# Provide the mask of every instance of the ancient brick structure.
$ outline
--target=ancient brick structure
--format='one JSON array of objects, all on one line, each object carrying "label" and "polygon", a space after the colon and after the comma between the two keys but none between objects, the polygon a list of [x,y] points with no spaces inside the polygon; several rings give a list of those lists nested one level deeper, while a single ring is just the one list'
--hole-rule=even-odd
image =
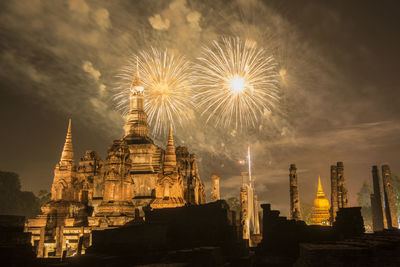
[{"label": "ancient brick structure", "polygon": [[131,200],[133,197],[133,180],[130,172],[132,164],[129,154],[129,148],[125,140],[115,140],[112,145],[108,147],[108,155],[105,163],[104,174],[104,190],[103,199],[94,216],[89,218],[89,222],[91,226],[107,225],[108,226],[120,226],[133,219],[134,219],[135,208]]},{"label": "ancient brick structure", "polygon": [[34,261],[35,255],[32,249],[31,240],[31,233],[24,232],[24,226],[25,218],[24,216],[6,215],[0,215],[0,252],[1,266],[38,266]]},{"label": "ancient brick structure", "polygon": [[149,205],[153,208],[172,208],[184,206],[186,202],[184,199],[184,192],[183,181],[182,177],[178,171],[176,160],[175,148],[174,143],[172,132],[172,126],[170,126],[169,136],[165,154],[165,158],[163,167],[163,171],[159,173],[155,190],[155,200]]},{"label": "ancient brick structure", "polygon": [[348,207],[348,203],[347,190],[345,183],[344,171],[344,167],[343,162],[337,162],[337,173],[338,199],[338,208],[346,208]]},{"label": "ancient brick structure", "polygon": [[320,177],[319,176],[318,181],[317,197],[314,201],[314,206],[312,210],[311,218],[312,224],[319,225],[329,225],[330,223],[330,214],[329,210],[330,210],[329,200],[326,198],[322,188]]},{"label": "ancient brick structure", "polygon": [[203,204],[206,202],[205,195],[205,188],[204,184],[200,178],[197,162],[195,154],[190,154],[187,148],[179,145],[176,149],[176,155],[177,167],[181,170],[181,174],[183,179],[184,192],[184,196],[186,203],[191,204]]},{"label": "ancient brick structure", "polygon": [[350,237],[360,235],[364,233],[365,231],[364,225],[363,218],[361,214],[361,207],[352,207],[348,208],[340,208],[337,213],[337,218],[333,225],[333,229],[339,234],[344,237]]},{"label": "ancient brick structure", "polygon": [[385,213],[387,222],[387,226],[389,229],[393,228],[397,228],[399,227],[398,223],[397,210],[395,200],[395,196],[393,190],[391,173],[390,168],[388,165],[383,165],[382,168],[383,187],[384,191],[385,203]]},{"label": "ancient brick structure", "polygon": [[95,181],[99,181],[102,179],[103,171],[103,161],[96,152],[91,150],[87,150],[84,155],[80,160],[78,167],[78,178],[82,183],[82,190],[80,195],[80,199],[82,203],[88,204],[90,202],[90,206],[97,206],[96,204],[92,203],[96,190],[99,190],[99,183],[95,183]]},{"label": "ancient brick structure", "polygon": [[211,197],[211,201],[215,201],[220,200],[220,192],[219,181],[220,177],[215,173],[214,172],[211,176],[212,184]]},{"label": "ancient brick structure", "polygon": [[249,204],[248,203],[248,198],[247,177],[247,172],[243,172],[241,173],[242,177],[242,184],[240,192],[240,199],[241,209],[240,218],[242,230],[242,238],[245,239],[249,240],[250,238],[250,223],[248,213],[249,213],[248,208]]},{"label": "ancient brick structure", "polygon": [[338,196],[337,189],[337,166],[335,165],[331,165],[331,178],[330,176],[331,182],[331,207],[330,211],[331,217],[331,223],[334,222],[338,208],[338,203],[337,194]]},{"label": "ancient brick structure", "polygon": [[382,231],[385,227],[385,218],[383,202],[383,196],[380,181],[379,173],[377,165],[372,167],[373,187],[373,194],[371,194],[371,203],[372,215],[373,229],[375,232],[378,231]]},{"label": "ancient brick structure", "polygon": [[337,166],[333,165],[331,167],[331,206],[332,204],[331,213],[331,221],[334,222],[336,217],[337,210],[340,208],[344,208],[348,207],[348,202],[347,189],[345,183],[344,171],[344,167],[343,162],[337,162]]},{"label": "ancient brick structure", "polygon": [[[270,204],[262,204],[263,212],[263,238],[256,251],[256,256],[254,266],[346,266],[349,262],[353,264],[353,261],[369,257],[368,253],[375,252],[371,250],[366,253],[358,253],[363,249],[369,246],[381,245],[379,237],[370,239],[371,235],[363,235],[364,230],[360,207],[348,208],[342,208],[338,210],[337,222],[333,226],[307,225],[302,221],[298,220],[287,220],[286,217],[279,216],[280,211],[276,210],[272,210]],[[336,258],[342,258],[344,254],[349,257],[347,261],[338,263]],[[372,241],[363,243],[355,240],[366,237]],[[376,265],[363,264],[354,266],[382,266],[379,261]],[[390,255],[394,260],[397,250],[391,250]],[[388,250],[388,242],[382,246],[382,250]],[[345,248],[342,250],[330,252],[338,248]],[[311,242],[313,245],[310,250],[307,249]],[[370,258],[371,264],[375,262]],[[388,254],[382,254],[383,258]],[[347,240],[343,238],[352,238]],[[323,248],[323,252],[319,250]],[[325,264],[318,264],[321,262]]]},{"label": "ancient brick structure", "polygon": [[92,185],[87,185],[88,179],[84,174],[83,167],[79,171],[74,163],[74,155],[72,145],[71,120],[69,122],[67,134],[60,161],[55,168],[51,194],[51,201],[45,204],[41,207],[42,213],[35,218],[28,220],[28,226],[27,230],[32,233],[31,243],[36,247],[37,256],[42,257],[46,257],[49,255],[60,256],[64,250],[70,248],[74,250],[81,250],[84,243],[88,245],[89,240],[87,224],[88,209],[86,203],[88,203],[90,197],[89,192]]},{"label": "ancient brick structure", "polygon": [[291,164],[289,169],[290,173],[289,173],[290,193],[290,218],[296,220],[301,220],[301,215],[300,204],[298,188],[297,174],[296,171],[297,169],[295,164]]},{"label": "ancient brick structure", "polygon": [[27,231],[32,233],[31,243],[36,247],[38,257],[59,256],[66,250],[72,253],[80,252],[90,245],[90,231],[118,227],[130,222],[142,222],[144,215],[143,207],[156,209],[182,206],[186,203],[195,204],[205,203],[205,191],[204,184],[200,178],[195,155],[188,152],[187,148],[179,147],[176,152],[171,127],[168,139],[168,143],[165,150],[155,145],[149,134],[150,128],[147,122],[147,115],[144,110],[144,102],[143,89],[137,75],[131,84],[130,107],[124,127],[124,135],[122,139],[116,140],[108,147],[107,157],[104,163],[95,151],[88,150],[76,166],[72,144],[71,120],[69,124],[67,134],[60,161],[55,168],[51,194],[51,201],[42,206],[42,213],[28,222]]}]

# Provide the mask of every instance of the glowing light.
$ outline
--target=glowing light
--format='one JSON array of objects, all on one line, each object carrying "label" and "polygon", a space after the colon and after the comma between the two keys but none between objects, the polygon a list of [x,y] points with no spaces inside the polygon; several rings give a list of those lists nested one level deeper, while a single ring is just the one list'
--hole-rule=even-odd
[{"label": "glowing light", "polygon": [[256,127],[259,119],[263,117],[264,110],[270,110],[278,99],[278,80],[277,65],[274,60],[273,56],[268,56],[262,48],[257,48],[255,42],[248,40],[242,41],[238,38],[223,38],[220,42],[214,41],[212,45],[203,49],[202,57],[198,58],[199,62],[195,67],[195,80],[194,84],[196,91],[195,102],[201,113],[207,117],[207,122],[213,120],[216,126],[223,126],[227,127],[232,125],[236,128],[241,128],[245,126],[251,126]]},{"label": "glowing light", "polygon": [[138,92],[142,93],[144,91],[144,87],[140,86],[135,86],[134,89]]},{"label": "glowing light", "polygon": [[175,56],[166,50],[160,51],[152,48],[148,51],[143,51],[136,55],[131,57],[127,66],[122,69],[121,73],[117,76],[120,80],[117,87],[117,92],[114,98],[117,102],[117,108],[125,114],[129,111],[129,84],[132,80],[132,75],[139,71],[139,76],[143,87],[139,88],[135,88],[135,90],[142,90],[145,97],[145,110],[148,116],[148,121],[153,129],[152,132],[155,134],[168,131],[170,121],[175,128],[176,122],[180,124],[189,117],[193,108],[191,85],[191,73],[192,69],[190,63],[182,56]]},{"label": "glowing light", "polygon": [[233,92],[237,94],[243,92],[245,89],[247,85],[247,84],[243,77],[241,77],[237,75],[234,76],[234,77],[229,80],[228,81],[228,85]]}]

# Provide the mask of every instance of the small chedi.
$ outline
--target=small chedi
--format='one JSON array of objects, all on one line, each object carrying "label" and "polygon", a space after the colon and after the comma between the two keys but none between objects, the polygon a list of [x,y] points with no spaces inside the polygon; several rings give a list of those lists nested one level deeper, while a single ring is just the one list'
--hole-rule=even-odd
[{"label": "small chedi", "polygon": [[314,201],[314,204],[311,215],[311,223],[317,225],[329,225],[330,223],[330,206],[329,201],[325,196],[324,192],[322,188],[320,177],[318,179],[318,184],[317,197]]},{"label": "small chedi", "polygon": [[69,122],[67,134],[60,162],[55,166],[54,177],[51,192],[51,201],[42,206],[42,213],[35,218],[28,221],[26,231],[32,233],[31,243],[36,249],[38,257],[59,256],[65,251],[73,253],[80,253],[90,246],[92,230],[101,230],[121,226],[131,221],[143,221],[144,213],[142,208],[158,209],[184,206],[186,204],[196,205],[205,203],[205,189],[204,184],[200,178],[195,155],[190,153],[186,147],[175,147],[171,126],[170,128],[166,150],[155,145],[149,134],[150,130],[147,121],[147,115],[144,110],[144,100],[143,89],[139,77],[135,76],[131,86],[130,107],[124,127],[124,135],[122,139],[116,140],[108,147],[106,161],[102,160],[95,151],[87,151],[78,164],[75,164],[72,140],[71,120]]}]

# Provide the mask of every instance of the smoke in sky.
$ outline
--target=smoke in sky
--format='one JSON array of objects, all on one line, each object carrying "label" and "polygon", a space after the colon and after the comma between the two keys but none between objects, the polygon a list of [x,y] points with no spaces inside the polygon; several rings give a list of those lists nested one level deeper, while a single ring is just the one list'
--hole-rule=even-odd
[{"label": "smoke in sky", "polygon": [[[379,60],[372,49],[378,44],[365,42],[363,33],[342,32],[345,26],[354,32],[358,24],[340,11],[340,7],[309,1],[295,7],[296,12],[274,1],[243,0],[231,1],[196,1],[182,0],[160,1],[104,1],[74,0],[62,1],[23,0],[19,1],[3,1],[0,5],[0,55],[2,94],[12,94],[37,101],[51,110],[73,118],[74,124],[86,129],[96,129],[96,136],[109,142],[95,148],[104,158],[107,146],[122,135],[123,118],[116,110],[112,97],[118,72],[126,63],[129,55],[151,47],[172,51],[194,61],[200,56],[201,48],[221,36],[235,36],[251,40],[274,56],[279,64],[280,102],[271,112],[266,111],[258,127],[241,131],[231,128],[217,128],[207,124],[197,111],[193,111],[193,118],[175,130],[177,144],[186,145],[197,155],[203,180],[209,185],[211,172],[220,173],[223,197],[239,196],[240,172],[246,168],[237,162],[245,158],[247,145],[252,147],[257,190],[261,201],[270,202],[285,213],[288,209],[288,168],[290,163],[296,163],[299,171],[300,197],[306,202],[311,202],[316,193],[317,177],[321,175],[323,186],[329,196],[329,168],[337,161],[344,161],[352,203],[355,203],[356,194],[364,179],[370,179],[370,165],[388,161],[396,172],[400,165],[393,151],[400,147],[397,137],[400,132],[398,121],[399,109],[391,106],[399,94],[393,85],[386,84],[362,66],[369,64],[374,71]],[[33,167],[19,169],[24,184],[34,191],[50,185],[52,177],[52,167],[46,169]],[[155,135],[156,143],[164,145],[166,137]],[[58,141],[62,147],[63,136],[53,136]],[[45,147],[43,151],[57,150],[59,147]],[[50,166],[55,165],[59,158],[51,158]],[[87,147],[93,147],[87,136]],[[18,149],[33,150],[33,146]],[[45,131],[53,131],[50,125]],[[383,109],[383,103],[390,104]],[[9,136],[15,133],[2,133]]]}]

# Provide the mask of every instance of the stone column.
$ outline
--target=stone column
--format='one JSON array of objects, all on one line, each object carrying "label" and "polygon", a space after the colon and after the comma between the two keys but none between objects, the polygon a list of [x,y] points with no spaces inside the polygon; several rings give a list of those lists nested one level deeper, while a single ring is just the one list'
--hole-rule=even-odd
[{"label": "stone column", "polygon": [[242,238],[245,239],[250,239],[250,224],[248,210],[248,195],[247,176],[247,172],[243,172],[241,173],[242,177],[242,184],[240,194],[241,213],[240,215],[242,230]]},{"label": "stone column", "polygon": [[55,238],[56,244],[56,256],[61,257],[62,255],[64,243],[64,233],[63,235],[64,226],[57,226],[56,229],[56,234]]},{"label": "stone column", "polygon": [[297,174],[296,171],[297,169],[295,164],[291,164],[289,169],[290,173],[289,172],[290,192],[290,218],[294,220],[301,220],[301,213],[299,197],[298,188]]},{"label": "stone column", "polygon": [[45,247],[44,243],[45,237],[45,227],[41,227],[40,230],[40,238],[37,250],[37,255],[38,259],[40,257],[44,257],[44,251]]},{"label": "stone column", "polygon": [[220,178],[218,174],[214,173],[211,175],[212,185],[211,200],[212,202],[220,200],[220,189],[219,182]]},{"label": "stone column", "polygon": [[[371,195],[371,204],[373,220],[373,225],[374,231],[382,231],[385,227],[385,219],[384,212],[382,189],[381,189],[379,173],[377,165],[372,167],[373,187],[373,198]],[[375,208],[372,206],[375,205]]]},{"label": "stone column", "polygon": [[395,196],[393,191],[391,173],[390,169],[388,165],[383,165],[382,168],[382,172],[383,184],[385,200],[385,206],[387,225],[389,229],[394,228],[398,228],[398,222],[396,206],[395,200]]},{"label": "stone column", "polygon": [[337,167],[336,165],[332,165],[331,168],[331,222],[332,224],[335,220],[337,211],[338,211],[338,192],[337,173]]},{"label": "stone column", "polygon": [[344,208],[348,207],[347,189],[345,185],[344,171],[344,167],[343,162],[337,162],[337,174],[338,194],[338,208]]},{"label": "stone column", "polygon": [[371,194],[370,197],[371,202],[372,222],[372,227],[374,232],[384,231],[383,230],[388,227],[386,225],[386,221],[382,219],[383,215],[382,210],[382,206],[379,206],[378,204],[379,200],[376,196],[375,194]]}]

